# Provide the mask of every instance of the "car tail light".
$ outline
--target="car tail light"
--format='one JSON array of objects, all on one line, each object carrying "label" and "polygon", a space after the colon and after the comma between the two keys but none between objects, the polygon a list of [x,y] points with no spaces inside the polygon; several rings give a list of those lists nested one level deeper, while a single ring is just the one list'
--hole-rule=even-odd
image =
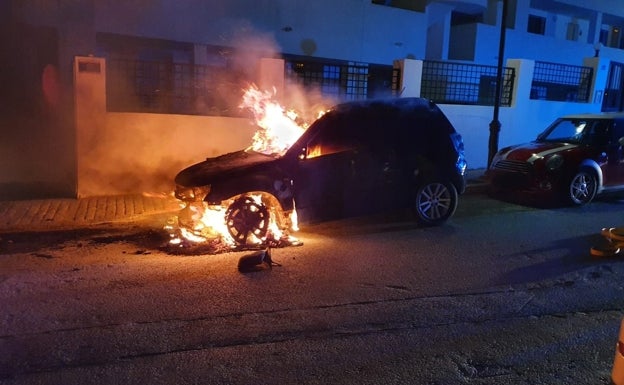
[{"label": "car tail light", "polygon": [[458,156],[456,163],[456,168],[463,176],[467,167],[467,163],[465,159],[464,145],[462,136],[458,133],[452,133],[451,136],[451,140],[456,151]]}]

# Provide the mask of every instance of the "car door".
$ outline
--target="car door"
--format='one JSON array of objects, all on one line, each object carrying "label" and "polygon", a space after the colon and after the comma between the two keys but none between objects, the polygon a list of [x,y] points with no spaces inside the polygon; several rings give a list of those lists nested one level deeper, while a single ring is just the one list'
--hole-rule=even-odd
[{"label": "car door", "polygon": [[295,182],[295,202],[298,214],[302,221],[316,221],[347,217],[369,213],[371,207],[369,198],[376,179],[375,171],[382,168],[372,156],[367,138],[361,130],[361,120],[349,114],[336,114],[325,121],[309,139],[304,145],[297,167]]},{"label": "car door", "polygon": [[605,147],[604,150],[606,157],[606,162],[601,167],[603,171],[603,185],[606,189],[619,187],[624,185],[624,154],[622,146],[621,139],[624,138],[624,124],[618,124],[612,120],[602,120],[601,123],[607,131],[608,143]]}]

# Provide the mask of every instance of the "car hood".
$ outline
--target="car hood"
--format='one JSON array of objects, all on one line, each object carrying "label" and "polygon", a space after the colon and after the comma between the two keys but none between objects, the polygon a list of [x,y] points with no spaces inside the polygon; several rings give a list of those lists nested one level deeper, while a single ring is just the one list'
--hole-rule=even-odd
[{"label": "car hood", "polygon": [[528,162],[532,162],[537,159],[542,158],[548,155],[578,147],[578,144],[558,142],[539,142],[535,141],[533,142],[507,147],[498,152],[502,159]]},{"label": "car hood", "polygon": [[218,180],[254,166],[265,163],[274,162],[277,158],[272,156],[250,151],[242,150],[211,158],[208,158],[204,161],[185,168],[175,176],[175,184],[188,187],[195,187],[204,186],[212,183],[216,180]]}]

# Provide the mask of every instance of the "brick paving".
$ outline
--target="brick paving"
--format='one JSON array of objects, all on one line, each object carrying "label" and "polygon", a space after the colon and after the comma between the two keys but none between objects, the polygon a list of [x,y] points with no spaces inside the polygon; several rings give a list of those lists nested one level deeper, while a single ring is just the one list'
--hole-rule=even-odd
[{"label": "brick paving", "polygon": [[132,222],[149,215],[177,212],[180,208],[179,201],[169,195],[151,195],[135,194],[133,195],[92,197],[77,199],[46,199],[11,201],[0,201],[0,231],[36,231],[87,227],[109,223]]}]

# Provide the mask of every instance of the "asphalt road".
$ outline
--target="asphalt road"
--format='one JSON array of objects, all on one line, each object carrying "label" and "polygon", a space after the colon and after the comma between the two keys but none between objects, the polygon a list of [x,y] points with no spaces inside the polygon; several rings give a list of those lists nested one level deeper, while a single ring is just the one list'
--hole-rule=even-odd
[{"label": "asphalt road", "polygon": [[0,234],[0,384],[12,384],[386,384],[608,384],[617,334],[624,307],[624,265],[621,258],[594,258],[589,249],[601,242],[600,228],[623,225],[624,201],[599,201],[582,208],[536,209],[493,200],[481,195],[463,196],[456,216],[444,227],[419,228],[403,213],[325,223],[306,227],[297,235],[305,245],[272,250],[273,259],[282,265],[249,274],[237,270],[237,260],[251,252],[233,252],[209,255],[170,253],[159,217],[132,227],[64,232]]}]

